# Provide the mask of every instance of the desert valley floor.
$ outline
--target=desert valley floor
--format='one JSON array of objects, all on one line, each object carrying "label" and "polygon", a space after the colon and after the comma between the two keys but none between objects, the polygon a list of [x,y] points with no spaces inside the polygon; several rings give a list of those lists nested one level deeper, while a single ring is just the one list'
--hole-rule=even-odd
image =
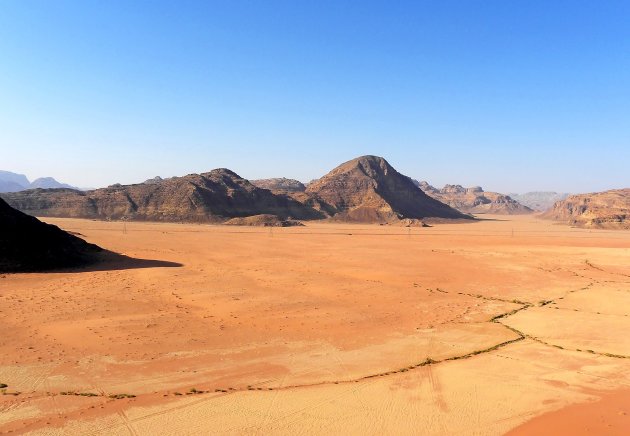
[{"label": "desert valley floor", "polygon": [[45,219],[96,244],[131,257],[86,269],[44,273],[0,275],[0,382],[8,385],[0,396],[0,433],[141,435],[202,434],[318,434],[559,434],[624,434],[630,426],[630,232],[577,229],[531,217],[484,216],[484,221],[467,224],[437,224],[429,229],[308,222],[305,227],[269,228],[173,224],[107,222],[69,219]]}]

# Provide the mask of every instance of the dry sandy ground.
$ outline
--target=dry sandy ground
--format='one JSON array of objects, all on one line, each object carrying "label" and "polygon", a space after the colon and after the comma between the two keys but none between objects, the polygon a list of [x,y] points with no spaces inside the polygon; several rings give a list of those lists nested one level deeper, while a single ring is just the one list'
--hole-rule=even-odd
[{"label": "dry sandy ground", "polygon": [[[630,232],[574,229],[529,217],[496,217],[496,221],[417,228],[310,223],[302,228],[237,228],[225,226],[96,222],[87,220],[47,219],[65,229],[82,234],[89,241],[143,261],[115,261],[96,268],[44,274],[3,275],[0,279],[0,382],[9,385],[0,396],[0,433],[141,435],[204,434],[504,434],[626,434],[630,424]],[[115,394],[129,394],[134,398],[113,399]]]}]

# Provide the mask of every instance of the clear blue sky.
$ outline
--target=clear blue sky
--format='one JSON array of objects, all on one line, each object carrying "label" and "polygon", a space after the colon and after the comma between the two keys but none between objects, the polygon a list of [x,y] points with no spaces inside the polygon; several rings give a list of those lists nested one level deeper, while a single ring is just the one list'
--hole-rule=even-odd
[{"label": "clear blue sky", "polygon": [[539,190],[582,192],[630,186],[630,1],[587,1],[337,1],[124,1],[0,0],[0,169],[24,173],[31,178],[49,175],[74,185],[99,187],[116,182],[133,183],[156,175],[171,176],[227,167],[248,178],[283,176],[306,180],[320,176],[341,162],[363,154],[381,154],[403,173],[439,186],[448,183],[478,185],[501,192]]}]

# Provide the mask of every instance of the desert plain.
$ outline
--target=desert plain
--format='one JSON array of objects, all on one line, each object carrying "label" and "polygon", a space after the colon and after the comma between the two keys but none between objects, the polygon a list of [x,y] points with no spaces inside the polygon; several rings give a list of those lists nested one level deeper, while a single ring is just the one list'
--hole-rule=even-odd
[{"label": "desert plain", "polygon": [[628,434],[630,417],[630,232],[578,229],[530,216],[484,216],[481,222],[413,227],[308,222],[304,227],[273,228],[101,221],[47,218],[43,219],[105,248],[129,256],[82,269],[0,276],[0,382],[7,385],[0,396],[0,434],[65,434],[150,435],[195,434],[467,434]]}]

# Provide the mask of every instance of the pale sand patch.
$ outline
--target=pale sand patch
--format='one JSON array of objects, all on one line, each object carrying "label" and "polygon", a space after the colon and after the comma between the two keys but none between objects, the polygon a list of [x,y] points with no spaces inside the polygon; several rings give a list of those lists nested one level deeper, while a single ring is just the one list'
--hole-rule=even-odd
[{"label": "pale sand patch", "polygon": [[[630,337],[627,333],[630,329],[630,318],[623,315],[610,315],[570,310],[556,309],[553,304],[541,307],[536,307],[518,313],[503,322],[521,331],[526,334],[551,344],[574,350],[593,351],[599,353],[612,353],[630,357]],[[596,291],[588,291],[593,299],[601,298]]]},{"label": "pale sand patch", "polygon": [[[270,392],[241,392],[225,395],[212,394],[205,397],[187,397],[164,406],[136,407],[126,410],[125,421],[113,422],[112,416],[102,420],[71,422],[57,433],[83,434],[90,431],[117,434],[131,426],[140,434],[223,434],[227,433],[280,434],[293,434],[305,432],[311,434],[384,434],[395,430],[397,434],[501,434],[544,410],[562,407],[573,402],[582,402],[596,398],[589,391],[614,388],[629,368],[628,363],[606,358],[591,357],[582,353],[558,352],[529,341],[494,354],[486,354],[464,361],[455,361],[422,368],[402,374],[354,383],[293,389]],[[591,372],[591,368],[601,360],[608,367],[605,377]]]},{"label": "pale sand patch", "polygon": [[597,435],[602,436],[620,436],[627,435],[630,428],[630,390],[626,389],[618,391],[594,393],[599,397],[589,402],[570,405],[562,409],[539,416],[509,432],[509,436],[542,435],[546,434],[555,435],[563,434],[577,436]]}]

